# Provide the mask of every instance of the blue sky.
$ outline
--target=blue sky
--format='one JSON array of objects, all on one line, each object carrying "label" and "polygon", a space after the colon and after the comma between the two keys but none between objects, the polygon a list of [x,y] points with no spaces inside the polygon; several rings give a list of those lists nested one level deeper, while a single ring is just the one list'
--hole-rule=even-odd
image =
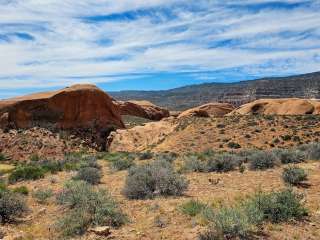
[{"label": "blue sky", "polygon": [[268,76],[282,76],[320,71],[320,1],[296,0],[275,1],[257,0],[147,0],[83,0],[79,1],[69,0],[0,0],[0,56],[2,60],[0,66],[0,98],[6,98],[33,92],[56,89],[77,83],[94,83],[108,91],[131,89],[167,89],[184,85],[206,82],[228,82],[258,78]]}]

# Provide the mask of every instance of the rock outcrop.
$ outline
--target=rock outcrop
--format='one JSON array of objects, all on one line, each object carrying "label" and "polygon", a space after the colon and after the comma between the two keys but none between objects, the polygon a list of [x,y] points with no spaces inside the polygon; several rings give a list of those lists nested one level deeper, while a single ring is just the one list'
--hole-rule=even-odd
[{"label": "rock outcrop", "polygon": [[63,129],[90,128],[105,129],[110,127],[119,128],[124,128],[119,110],[116,105],[112,103],[112,98],[94,85],[76,85],[56,91],[39,93],[11,99],[0,101],[0,127],[27,128],[38,126],[52,126],[56,128]]},{"label": "rock outcrop", "polygon": [[234,108],[231,104],[225,103],[209,103],[204,105],[190,109],[181,113],[178,117],[178,118],[189,117],[187,116],[206,117],[221,117],[229,113],[234,110]]},{"label": "rock outcrop", "polygon": [[126,115],[135,116],[147,119],[152,120],[158,121],[164,118],[169,117],[170,114],[168,110],[157,106],[147,101],[125,101],[127,102],[119,101],[114,101],[115,104],[119,107],[121,116],[122,115]]},{"label": "rock outcrop", "polygon": [[230,115],[237,115],[235,114],[246,115],[260,114],[269,115],[291,115],[320,114],[320,102],[316,100],[305,99],[293,98],[286,98],[284,99],[262,99],[251,102],[243,105],[231,112]]}]

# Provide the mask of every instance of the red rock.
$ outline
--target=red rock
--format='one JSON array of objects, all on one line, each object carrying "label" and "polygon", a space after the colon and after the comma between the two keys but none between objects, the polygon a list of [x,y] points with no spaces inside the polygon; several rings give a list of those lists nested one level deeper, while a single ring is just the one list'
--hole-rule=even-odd
[{"label": "red rock", "polygon": [[122,115],[126,115],[135,116],[147,119],[154,120],[158,121],[162,119],[170,116],[170,114],[168,110],[155,105],[147,101],[129,101],[125,102],[121,101],[114,101],[115,104],[119,107],[121,114]]},{"label": "red rock", "polygon": [[1,124],[6,123],[6,115],[7,113],[7,123],[18,128],[30,128],[36,126],[43,126],[52,125],[55,127],[63,129],[84,128],[100,128],[104,129],[109,126],[113,126],[119,128],[124,128],[119,110],[116,105],[112,103],[112,98],[104,92],[93,85],[76,85],[56,91],[39,93],[21,97],[0,101],[0,108]]}]

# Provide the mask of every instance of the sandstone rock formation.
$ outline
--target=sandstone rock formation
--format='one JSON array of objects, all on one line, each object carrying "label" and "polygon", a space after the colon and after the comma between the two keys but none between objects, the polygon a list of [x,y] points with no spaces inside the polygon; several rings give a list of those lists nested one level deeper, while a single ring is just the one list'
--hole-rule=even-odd
[{"label": "sandstone rock formation", "polygon": [[125,128],[121,118],[119,110],[113,103],[111,97],[104,92],[93,85],[75,85],[56,91],[39,93],[21,97],[0,101],[0,127],[4,127],[9,125],[16,128],[28,128],[36,126],[51,126],[62,129],[87,128],[106,129],[111,126],[117,128]]},{"label": "sandstone rock formation", "polygon": [[287,98],[283,99],[263,99],[257,100],[247,104],[241,106],[229,114],[232,115],[238,114],[242,115],[263,114],[268,115],[297,115],[312,114],[317,115],[315,114],[320,114],[320,102],[316,100],[305,99],[293,98]]},{"label": "sandstone rock formation", "polygon": [[234,108],[231,104],[225,103],[210,103],[194,108],[190,109],[181,113],[178,117],[178,118],[189,117],[187,116],[207,117],[211,117],[209,116],[217,117],[221,117],[229,113],[234,110]]},{"label": "sandstone rock formation", "polygon": [[119,101],[114,101],[115,104],[119,107],[121,115],[126,115],[135,116],[152,120],[156,120],[157,121],[169,116],[170,115],[168,110],[157,106],[147,101],[125,101],[127,102]]}]

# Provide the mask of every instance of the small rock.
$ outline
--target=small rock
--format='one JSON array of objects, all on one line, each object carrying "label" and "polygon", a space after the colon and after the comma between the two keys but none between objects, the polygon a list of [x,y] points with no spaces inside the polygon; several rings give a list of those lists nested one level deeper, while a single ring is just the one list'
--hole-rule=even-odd
[{"label": "small rock", "polygon": [[102,226],[100,227],[90,228],[89,231],[90,232],[100,236],[107,236],[111,235],[110,227],[108,226]]}]

